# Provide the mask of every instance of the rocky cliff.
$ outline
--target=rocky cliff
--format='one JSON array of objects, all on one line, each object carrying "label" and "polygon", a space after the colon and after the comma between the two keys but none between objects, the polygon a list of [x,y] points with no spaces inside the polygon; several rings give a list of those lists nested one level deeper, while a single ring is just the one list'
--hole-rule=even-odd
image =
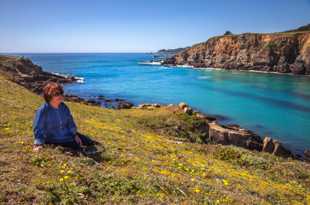
[{"label": "rocky cliff", "polygon": [[11,80],[29,89],[38,94],[40,94],[44,85],[49,81],[57,82],[62,83],[70,83],[75,82],[79,80],[74,77],[66,77],[43,71],[43,70],[40,66],[33,64],[31,60],[23,57],[11,56],[0,56],[0,73],[6,75]]},{"label": "rocky cliff", "polygon": [[194,45],[184,51],[178,53],[174,56],[165,60],[164,64],[169,65],[190,65],[196,67],[208,67],[229,69],[250,70],[285,73],[304,74],[310,74],[310,31],[300,31],[296,32],[288,32],[268,34],[246,33],[238,35],[227,35],[210,38],[208,41]]}]

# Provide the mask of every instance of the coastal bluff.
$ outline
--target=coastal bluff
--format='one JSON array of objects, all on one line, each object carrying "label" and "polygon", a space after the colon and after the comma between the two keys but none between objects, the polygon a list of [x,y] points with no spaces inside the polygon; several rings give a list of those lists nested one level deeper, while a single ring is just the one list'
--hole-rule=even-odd
[{"label": "coastal bluff", "polygon": [[294,30],[286,32],[261,34],[262,33],[247,33],[236,35],[225,35],[213,37],[204,42],[197,44],[178,53],[172,57],[165,60],[163,64],[175,66],[178,65],[187,65],[199,68],[207,68],[205,67],[242,70],[251,70],[265,72],[290,73],[305,75],[310,75],[310,30],[298,31],[300,30]]}]

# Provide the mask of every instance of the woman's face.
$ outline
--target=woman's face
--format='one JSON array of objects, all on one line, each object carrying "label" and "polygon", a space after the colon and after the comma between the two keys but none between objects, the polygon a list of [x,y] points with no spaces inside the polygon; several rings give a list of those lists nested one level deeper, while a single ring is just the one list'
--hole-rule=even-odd
[{"label": "woman's face", "polygon": [[50,102],[50,104],[55,105],[53,106],[58,107],[60,103],[64,100],[64,96],[62,95],[57,95],[59,96],[54,96]]}]

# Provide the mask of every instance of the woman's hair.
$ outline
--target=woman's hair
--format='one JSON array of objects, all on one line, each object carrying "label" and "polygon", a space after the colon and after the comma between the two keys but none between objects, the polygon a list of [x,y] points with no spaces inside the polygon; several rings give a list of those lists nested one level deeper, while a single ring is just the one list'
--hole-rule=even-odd
[{"label": "woman's hair", "polygon": [[46,84],[43,89],[43,96],[45,100],[45,101],[49,103],[55,95],[56,96],[63,95],[64,92],[63,89],[62,85],[58,83],[54,82],[50,82]]}]

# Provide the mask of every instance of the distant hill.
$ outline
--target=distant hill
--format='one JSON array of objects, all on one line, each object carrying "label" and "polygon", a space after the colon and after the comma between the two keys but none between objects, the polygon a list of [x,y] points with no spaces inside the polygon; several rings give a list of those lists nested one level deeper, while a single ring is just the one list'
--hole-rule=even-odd
[{"label": "distant hill", "polygon": [[182,48],[168,49],[163,49],[159,50],[156,52],[152,53],[155,58],[157,58],[164,59],[169,58],[175,55],[180,52],[184,51],[186,49],[190,47],[184,47],[186,48]]},{"label": "distant hill", "polygon": [[296,29],[285,31],[286,32],[295,32],[306,31],[310,31],[310,24],[309,24],[299,27]]}]

